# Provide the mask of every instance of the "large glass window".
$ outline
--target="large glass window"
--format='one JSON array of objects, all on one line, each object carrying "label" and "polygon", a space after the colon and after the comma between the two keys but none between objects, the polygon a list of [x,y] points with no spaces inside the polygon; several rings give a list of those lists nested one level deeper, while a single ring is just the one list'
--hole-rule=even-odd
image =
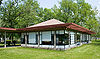
[{"label": "large glass window", "polygon": [[34,32],[30,33],[29,34],[29,44],[36,44],[36,33]]},{"label": "large glass window", "polygon": [[29,38],[28,40],[29,37],[30,36],[22,33],[21,38],[21,44],[25,44],[25,35],[27,38],[27,45],[29,42]]},{"label": "large glass window", "polygon": [[75,43],[80,42],[80,35],[81,37],[80,33],[76,33],[78,34],[75,34],[74,38],[75,36],[74,40],[75,38]]},{"label": "large glass window", "polygon": [[[58,30],[60,31],[56,31],[56,44],[59,45],[68,44],[69,40],[68,36],[69,36],[66,31],[66,34],[64,30]],[[54,44],[54,31],[52,31],[51,38],[51,44]]]},{"label": "large glass window", "polygon": [[82,40],[83,42],[87,42],[87,35],[85,34],[83,34],[83,39]]},{"label": "large glass window", "polygon": [[77,34],[77,42],[80,42],[80,34]]},{"label": "large glass window", "polygon": [[51,44],[51,31],[45,31],[47,32],[42,32],[42,43],[43,45],[47,45]]},{"label": "large glass window", "polygon": [[69,41],[68,36],[70,35],[66,34],[57,34],[57,44],[60,45],[64,44],[68,44]]},{"label": "large glass window", "polygon": [[74,32],[70,32],[70,42],[71,40],[70,44],[74,44],[75,40],[74,41],[75,37],[74,38],[75,33]]}]

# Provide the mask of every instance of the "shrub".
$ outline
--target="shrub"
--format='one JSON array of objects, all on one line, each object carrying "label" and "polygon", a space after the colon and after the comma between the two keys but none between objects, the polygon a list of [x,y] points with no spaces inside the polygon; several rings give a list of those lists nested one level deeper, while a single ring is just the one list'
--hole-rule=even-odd
[{"label": "shrub", "polygon": [[6,42],[9,46],[11,44],[11,40],[6,40]]},{"label": "shrub", "polygon": [[17,41],[15,40],[13,40],[13,44],[15,45]]}]

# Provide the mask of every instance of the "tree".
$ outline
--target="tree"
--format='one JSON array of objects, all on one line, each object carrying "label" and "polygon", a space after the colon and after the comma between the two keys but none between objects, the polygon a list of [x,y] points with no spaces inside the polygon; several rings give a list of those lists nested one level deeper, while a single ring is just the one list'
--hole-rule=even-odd
[{"label": "tree", "polygon": [[0,24],[2,27],[19,28],[24,28],[28,26],[33,25],[33,23],[36,24],[40,22],[48,20],[54,18],[66,23],[75,23],[91,30],[97,32],[95,33],[99,33],[99,30],[97,30],[99,26],[100,23],[98,21],[96,17],[97,13],[98,13],[96,9],[94,11],[91,6],[90,4],[89,6],[89,4],[84,1],[86,0],[61,0],[63,1],[59,2],[60,6],[58,8],[56,5],[51,9],[44,8],[46,9],[44,9],[39,7],[39,5],[37,1],[33,0],[12,0],[14,1],[9,0],[7,1],[4,3],[3,2],[1,6],[0,4],[0,20],[1,18],[0,22],[1,21],[3,22],[1,23]]},{"label": "tree", "polygon": [[1,7],[0,11],[1,13],[0,12],[1,16],[0,14],[2,22],[1,25],[3,27],[18,28],[24,28],[30,25],[31,25],[31,23],[37,24],[36,23],[40,22],[40,17],[42,13],[41,12],[43,9],[39,7],[39,5],[37,1],[33,0],[15,0],[11,1],[13,0],[7,0],[9,1],[4,1],[6,2],[2,4]]},{"label": "tree", "polygon": [[17,25],[17,21],[16,18],[22,13],[19,13],[19,9],[18,6],[20,1],[19,0],[15,0],[13,1],[10,0],[6,1],[1,5],[0,10],[0,14],[2,22],[1,25],[2,27],[6,27],[15,28],[16,23]]},{"label": "tree", "polygon": [[60,5],[58,9],[57,7],[55,8],[54,6],[53,10],[57,17],[55,17],[62,21],[66,23],[71,23],[72,22],[80,25],[85,26],[86,23],[85,22],[92,18],[93,19],[95,19],[95,15],[96,15],[94,11],[93,9],[92,11],[92,7],[87,3],[86,4],[84,0],[61,0],[63,1],[59,3]]},{"label": "tree", "polygon": [[[39,5],[37,2],[38,1],[28,0],[8,0],[3,3],[2,4],[1,6],[0,4],[0,20],[1,24],[0,22],[1,27],[17,28],[23,28],[29,25],[31,24],[29,23],[34,23],[38,22],[38,20],[37,22],[38,18],[37,14],[39,10],[38,11]],[[18,38],[19,36],[19,35],[14,33],[13,35],[13,33],[11,35],[11,33],[6,36],[12,38],[13,41],[13,37],[10,36],[14,36]]]},{"label": "tree", "polygon": [[31,25],[31,23],[34,23],[35,24],[39,22],[39,14],[38,13],[40,12],[41,8],[39,8],[39,5],[37,1],[29,0],[25,0],[23,3],[25,4],[22,4],[19,6],[20,10],[22,13],[21,15],[16,18],[16,19],[18,23],[19,24],[15,27],[20,28],[24,28]]},{"label": "tree", "polygon": [[44,21],[52,19],[55,17],[54,14],[51,9],[44,8],[46,9],[42,10],[44,11],[43,15],[44,13],[43,18]]},{"label": "tree", "polygon": [[52,7],[52,9],[55,14],[53,16],[55,15],[55,18],[66,23],[75,23],[86,28],[91,30],[97,33],[98,33],[97,29],[99,26],[98,20],[97,20],[96,16],[98,12],[95,8],[95,10],[92,9],[91,5],[89,5],[89,4],[84,1],[86,0],[63,0],[59,3],[60,5],[58,9],[55,5],[53,9]]},{"label": "tree", "polygon": [[2,4],[2,0],[0,0],[0,6]]}]

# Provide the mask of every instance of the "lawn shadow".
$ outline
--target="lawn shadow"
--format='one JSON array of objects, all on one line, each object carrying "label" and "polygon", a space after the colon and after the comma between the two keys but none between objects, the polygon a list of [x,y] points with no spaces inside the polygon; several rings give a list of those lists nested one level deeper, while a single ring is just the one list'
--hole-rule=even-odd
[{"label": "lawn shadow", "polygon": [[100,42],[100,40],[92,40],[92,42]]},{"label": "lawn shadow", "polygon": [[96,40],[95,42],[100,42],[100,40]]},{"label": "lawn shadow", "polygon": [[93,42],[88,44],[91,45],[100,46],[100,40],[93,40],[91,41]]},{"label": "lawn shadow", "polygon": [[92,43],[88,44],[91,45],[100,46],[100,42],[94,42]]}]

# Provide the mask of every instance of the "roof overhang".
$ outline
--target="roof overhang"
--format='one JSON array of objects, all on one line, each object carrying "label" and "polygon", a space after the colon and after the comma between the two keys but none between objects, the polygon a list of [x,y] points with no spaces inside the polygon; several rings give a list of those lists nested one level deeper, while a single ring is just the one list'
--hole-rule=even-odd
[{"label": "roof overhang", "polygon": [[7,32],[14,33],[12,32],[16,33],[20,32],[16,30],[18,29],[10,28],[0,27],[0,32]]},{"label": "roof overhang", "polygon": [[51,30],[52,31],[59,30],[66,29],[66,25],[67,26],[71,23],[66,23],[68,24],[57,24],[53,25],[41,26],[34,27],[28,28],[17,29],[18,31],[25,32],[38,31],[47,31]]},{"label": "roof overhang", "polygon": [[68,26],[67,27],[67,28],[71,29],[82,32],[89,34],[96,34],[96,33],[85,28],[74,23],[73,23]]},{"label": "roof overhang", "polygon": [[28,28],[16,29],[21,32],[25,32],[38,31],[47,31],[51,30],[51,31],[55,30],[59,30],[66,29],[66,28],[70,30],[73,30],[78,31],[84,33],[91,34],[95,34],[95,32],[89,30],[74,23],[67,23],[63,24],[58,24],[52,25],[42,26],[32,27]]},{"label": "roof overhang", "polygon": [[70,30],[74,30],[80,32],[90,34],[96,34],[96,33],[85,28],[78,25],[74,23],[66,23],[64,24],[58,24],[52,25],[40,26],[27,28],[16,29],[12,28],[8,28],[0,27],[0,32],[10,32],[14,33],[12,32],[17,33],[27,32],[38,31],[49,31],[62,30],[66,30],[66,28]]}]

